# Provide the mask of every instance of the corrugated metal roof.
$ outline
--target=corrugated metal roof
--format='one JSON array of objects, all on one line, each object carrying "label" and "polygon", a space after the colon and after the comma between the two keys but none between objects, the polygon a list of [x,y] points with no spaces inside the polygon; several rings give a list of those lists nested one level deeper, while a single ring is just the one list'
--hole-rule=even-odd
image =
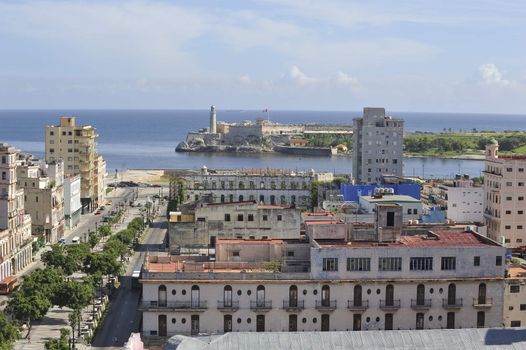
[{"label": "corrugated metal roof", "polygon": [[441,349],[453,350],[476,349],[526,349],[526,328],[485,328],[481,329],[413,330],[339,332],[266,332],[262,333],[248,332],[238,332],[228,333],[224,335],[201,338],[188,338],[176,335],[179,345],[172,349],[183,350],[277,350],[287,349],[298,350],[345,349],[430,349],[434,350]]}]

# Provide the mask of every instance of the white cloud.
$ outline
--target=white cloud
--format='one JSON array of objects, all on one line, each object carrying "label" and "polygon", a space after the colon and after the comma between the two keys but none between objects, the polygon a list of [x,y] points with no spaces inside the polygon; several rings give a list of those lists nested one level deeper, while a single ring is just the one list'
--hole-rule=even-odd
[{"label": "white cloud", "polygon": [[239,79],[239,83],[240,82],[243,84],[248,85],[252,83],[252,80],[248,74],[244,74],[246,75],[242,75]]},{"label": "white cloud", "polygon": [[479,71],[481,75],[482,81],[486,84],[490,85],[505,86],[509,86],[512,82],[503,78],[502,74],[496,65],[492,63],[483,64],[479,67]]},{"label": "white cloud", "polygon": [[297,83],[302,86],[315,84],[318,80],[318,79],[311,77],[307,75],[299,69],[299,67],[295,65],[294,65],[290,68],[288,76],[289,78]]},{"label": "white cloud", "polygon": [[335,76],[334,80],[338,83],[344,85],[348,85],[352,87],[359,87],[360,84],[357,78],[355,78],[341,71],[338,71]]}]

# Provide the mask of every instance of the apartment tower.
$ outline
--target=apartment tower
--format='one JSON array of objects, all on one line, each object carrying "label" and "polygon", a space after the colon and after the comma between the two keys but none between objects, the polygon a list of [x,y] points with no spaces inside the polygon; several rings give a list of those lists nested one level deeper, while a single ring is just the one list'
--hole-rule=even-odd
[{"label": "apartment tower", "polygon": [[524,245],[526,241],[526,189],[525,185],[526,181],[526,156],[498,155],[499,146],[497,140],[492,140],[486,147],[486,152],[484,172],[484,221],[487,226],[488,237],[493,239],[510,248]]},{"label": "apartment tower", "polygon": [[91,211],[103,204],[105,192],[104,183],[104,178],[106,171],[106,164],[102,157],[96,152],[96,139],[98,136],[94,127],[89,125],[81,126],[76,125],[75,117],[61,117],[59,126],[47,126],[45,134],[45,154],[46,162],[51,162],[61,159],[64,161],[64,174],[66,177],[70,175],[80,175],[81,179],[81,196],[82,212]]},{"label": "apartment tower", "polygon": [[403,120],[385,116],[385,108],[374,108],[366,107],[363,111],[363,117],[353,119],[353,136],[352,173],[355,184],[373,184],[381,182],[383,175],[387,175],[402,176],[403,164]]}]

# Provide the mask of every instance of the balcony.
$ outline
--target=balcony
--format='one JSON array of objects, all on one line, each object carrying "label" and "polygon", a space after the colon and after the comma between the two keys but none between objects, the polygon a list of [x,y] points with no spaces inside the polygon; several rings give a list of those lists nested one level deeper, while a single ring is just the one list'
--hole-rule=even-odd
[{"label": "balcony", "polygon": [[166,302],[160,303],[157,301],[141,301],[141,309],[151,311],[161,310],[176,311],[186,311],[190,310],[195,311],[205,311],[207,308],[207,301],[180,301]]},{"label": "balcony", "polygon": [[229,302],[222,301],[218,301],[217,304],[217,309],[224,312],[233,312],[238,310],[239,308],[239,301],[233,301],[233,300]]},{"label": "balcony", "polygon": [[272,309],[272,301],[250,301],[250,308],[251,310],[262,311],[268,311]]},{"label": "balcony", "polygon": [[283,300],[283,309],[293,312],[296,311],[300,311],[304,309],[304,300]]},{"label": "balcony", "polygon": [[473,298],[473,307],[476,308],[489,308],[493,306],[493,298]]},{"label": "balcony", "polygon": [[365,311],[369,306],[368,300],[355,301],[353,300],[348,300],[348,304],[347,308],[350,310],[355,311]]},{"label": "balcony", "polygon": [[327,311],[332,311],[336,309],[337,308],[337,304],[336,300],[316,300],[315,304],[315,308],[318,310]]},{"label": "balcony", "polygon": [[443,308],[448,309],[460,309],[463,305],[463,301],[460,297],[460,299],[448,300],[450,299],[444,299],[442,300],[442,304]]},{"label": "balcony", "polygon": [[401,305],[401,303],[400,299],[390,300],[385,300],[381,299],[380,302],[380,309],[385,310],[395,310],[400,309]]},{"label": "balcony", "polygon": [[417,310],[423,310],[430,309],[432,304],[432,300],[430,299],[416,300],[418,299],[412,299],[411,302],[411,308]]}]

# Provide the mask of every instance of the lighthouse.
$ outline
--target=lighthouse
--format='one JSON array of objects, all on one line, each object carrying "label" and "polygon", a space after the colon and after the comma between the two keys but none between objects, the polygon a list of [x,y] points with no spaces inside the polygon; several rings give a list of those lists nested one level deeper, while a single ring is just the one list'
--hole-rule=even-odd
[{"label": "lighthouse", "polygon": [[215,107],[213,104],[210,109],[210,123],[209,132],[215,134],[216,132],[216,112]]}]

